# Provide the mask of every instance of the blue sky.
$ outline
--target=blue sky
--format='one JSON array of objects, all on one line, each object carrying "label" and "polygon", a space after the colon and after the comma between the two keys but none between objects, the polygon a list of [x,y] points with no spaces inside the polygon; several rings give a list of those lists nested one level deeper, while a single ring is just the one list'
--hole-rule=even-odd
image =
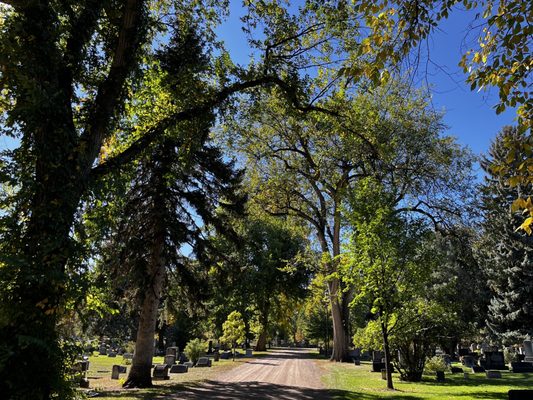
[{"label": "blue sky", "polygon": [[[442,22],[439,27],[428,42],[428,46],[432,62],[440,67],[430,67],[424,77],[432,87],[433,104],[436,109],[445,111],[444,121],[448,127],[446,134],[455,136],[461,144],[466,145],[476,154],[486,152],[497,132],[505,125],[514,124],[515,110],[507,110],[498,116],[492,107],[497,103],[498,96],[496,89],[481,92],[471,91],[469,85],[465,84],[466,76],[458,66],[464,47],[464,40],[467,36],[469,23],[473,20],[474,11],[457,10],[450,15],[448,20]],[[231,0],[230,18],[217,30],[235,62],[246,65],[250,51],[246,45],[246,39],[241,30],[241,24],[238,17],[244,13],[240,1]]]},{"label": "blue sky", "polygon": [[[449,19],[441,23],[437,32],[433,34],[429,42],[431,60],[441,68],[430,68],[429,73],[423,75],[432,87],[433,103],[436,109],[445,111],[444,121],[449,127],[445,133],[456,137],[461,144],[469,146],[476,155],[486,151],[498,131],[505,125],[514,124],[515,110],[507,110],[498,116],[492,107],[497,101],[497,92],[494,88],[487,92],[472,92],[465,82],[466,76],[457,65],[461,57],[463,41],[468,31],[468,25],[473,20],[474,11],[465,11],[457,10],[450,15]],[[229,19],[216,31],[224,41],[234,61],[246,65],[250,51],[247,45],[246,38],[241,29],[242,25],[239,18],[244,12],[240,0],[231,0],[230,6],[231,10]],[[1,136],[0,141],[0,148],[13,147],[14,143],[11,139]]]}]

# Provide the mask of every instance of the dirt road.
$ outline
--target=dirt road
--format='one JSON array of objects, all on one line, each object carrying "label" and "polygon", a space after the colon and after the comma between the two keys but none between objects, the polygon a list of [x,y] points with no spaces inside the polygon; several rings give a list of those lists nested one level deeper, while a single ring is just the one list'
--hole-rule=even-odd
[{"label": "dirt road", "polygon": [[219,375],[216,380],[210,381],[197,386],[188,386],[184,391],[180,391],[179,398],[188,399],[213,399],[218,400],[241,399],[258,399],[305,400],[317,399],[330,400],[329,391],[324,388],[321,382],[321,370],[309,357],[309,351],[304,349],[284,349],[270,352],[267,357],[256,358],[232,370]]}]

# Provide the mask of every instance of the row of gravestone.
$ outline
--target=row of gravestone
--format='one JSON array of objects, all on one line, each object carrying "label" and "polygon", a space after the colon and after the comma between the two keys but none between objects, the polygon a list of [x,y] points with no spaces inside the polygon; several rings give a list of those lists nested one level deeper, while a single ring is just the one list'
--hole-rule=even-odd
[{"label": "row of gravestone", "polygon": [[[188,373],[189,368],[193,367],[193,362],[186,362],[182,364],[166,365],[168,364],[158,364],[153,366],[153,379],[158,380],[167,380],[170,378],[168,374],[171,373]],[[120,375],[127,372],[127,367],[119,365],[113,365],[112,370],[112,374],[111,379],[119,379]],[[211,367],[211,360],[206,357],[202,357],[197,361],[196,367]]]}]

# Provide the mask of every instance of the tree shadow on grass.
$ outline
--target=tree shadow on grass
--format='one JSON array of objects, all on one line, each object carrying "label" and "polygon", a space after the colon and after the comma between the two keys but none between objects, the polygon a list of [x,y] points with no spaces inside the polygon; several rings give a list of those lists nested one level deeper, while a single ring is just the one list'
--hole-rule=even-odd
[{"label": "tree shadow on grass", "polygon": [[[201,383],[175,386],[160,387],[151,391],[122,391],[101,393],[101,395],[111,399],[119,399],[123,398],[143,400],[183,399],[192,400],[202,400],[206,399],[215,400],[241,400],[246,399],[263,400],[326,400],[347,399],[376,400],[384,398],[377,394],[359,393],[339,390],[319,389],[296,387],[260,382],[248,382],[230,383],[209,380]],[[399,393],[392,398],[400,400],[416,400],[422,397],[408,396]]]},{"label": "tree shadow on grass", "polygon": [[[508,375],[508,373],[503,373],[501,378],[488,379],[483,377],[481,379],[473,379],[455,378],[447,379],[444,382],[426,381],[422,383],[429,385],[437,385],[443,387],[449,387],[450,396],[455,398],[466,397],[470,399],[507,399],[507,390],[503,391],[498,391],[494,388],[501,387],[507,387],[518,390],[529,389],[533,386],[533,376],[530,374],[518,374]],[[462,386],[473,387],[484,386],[485,390],[477,392],[461,392],[460,389],[456,389],[457,386]]]}]

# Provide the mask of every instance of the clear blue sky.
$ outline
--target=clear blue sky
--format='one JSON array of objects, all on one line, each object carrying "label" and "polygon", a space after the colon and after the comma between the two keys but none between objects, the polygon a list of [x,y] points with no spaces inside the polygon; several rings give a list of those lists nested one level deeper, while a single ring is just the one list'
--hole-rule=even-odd
[{"label": "clear blue sky", "polygon": [[[439,110],[445,110],[445,122],[449,127],[445,133],[456,137],[461,144],[467,145],[476,155],[487,151],[491,141],[502,126],[514,123],[515,115],[515,110],[508,110],[497,116],[492,106],[498,101],[497,90],[493,88],[487,92],[470,91],[469,85],[465,84],[466,76],[458,66],[462,52],[462,46],[474,13],[459,10],[450,14],[449,19],[441,23],[438,31],[434,33],[428,43],[431,61],[440,67],[430,66],[424,77],[432,87],[434,107]],[[250,51],[246,45],[246,39],[241,30],[242,25],[238,18],[244,13],[240,0],[231,0],[231,10],[229,19],[217,30],[223,40],[234,61],[246,65]],[[425,65],[420,68],[425,70]]]}]

